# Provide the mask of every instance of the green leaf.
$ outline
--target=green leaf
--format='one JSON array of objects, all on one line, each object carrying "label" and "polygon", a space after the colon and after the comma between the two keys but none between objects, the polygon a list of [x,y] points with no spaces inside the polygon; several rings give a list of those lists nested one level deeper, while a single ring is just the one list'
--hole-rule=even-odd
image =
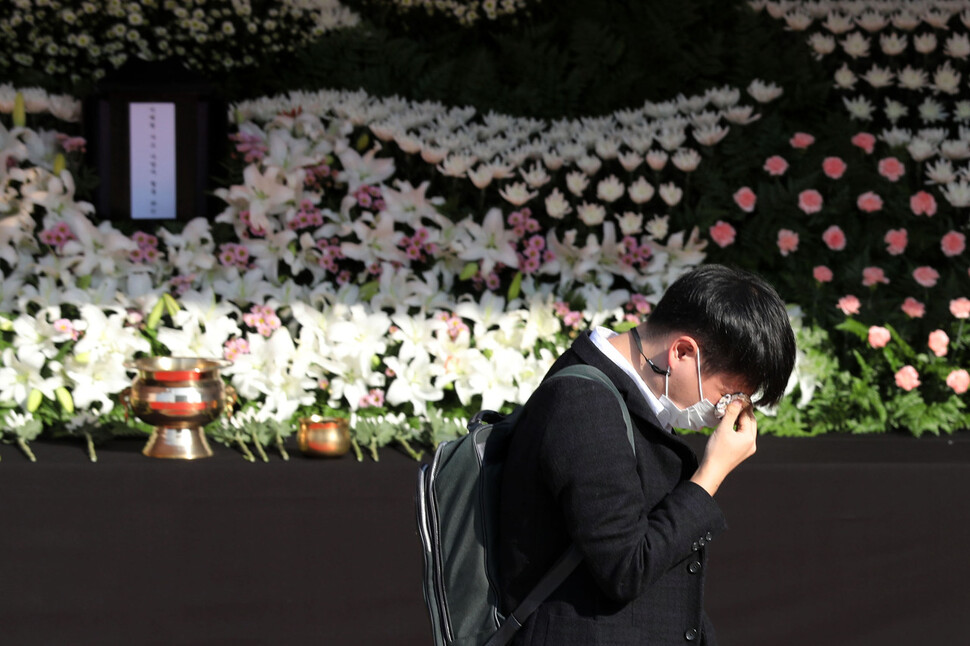
[{"label": "green leaf", "polygon": [[479,271],[479,267],[477,263],[473,262],[468,262],[463,268],[459,276],[459,280],[465,281],[470,279],[474,277]]}]

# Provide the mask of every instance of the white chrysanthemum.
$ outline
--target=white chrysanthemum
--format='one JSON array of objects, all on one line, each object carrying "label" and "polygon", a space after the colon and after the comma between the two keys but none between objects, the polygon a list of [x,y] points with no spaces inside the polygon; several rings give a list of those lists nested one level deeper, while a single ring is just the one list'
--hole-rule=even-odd
[{"label": "white chrysanthemum", "polygon": [[589,178],[584,173],[577,171],[572,171],[566,175],[566,185],[568,190],[577,197],[581,197],[588,186],[589,182]]},{"label": "white chrysanthemum", "polygon": [[552,192],[546,197],[545,202],[546,212],[548,216],[558,220],[562,218],[573,210],[568,201],[558,188],[554,188]]},{"label": "white chrysanthemum", "polygon": [[499,190],[499,195],[506,201],[515,206],[522,206],[530,201],[538,195],[538,192],[533,191],[529,191],[527,185],[523,182],[517,182],[503,187]]},{"label": "white chrysanthemum", "polygon": [[658,193],[663,201],[670,207],[672,207],[679,203],[683,196],[683,190],[671,182],[670,182],[659,185]]},{"label": "white chrysanthemum", "polygon": [[897,74],[898,84],[901,88],[912,90],[920,90],[928,83],[928,79],[926,71],[921,69],[916,69],[908,65],[904,69]]},{"label": "white chrysanthemum", "polygon": [[962,179],[958,181],[948,183],[941,191],[944,198],[953,206],[957,208],[962,208],[970,206],[970,183]]},{"label": "white chrysanthemum", "polygon": [[851,118],[865,121],[872,120],[875,109],[869,100],[864,96],[859,96],[852,99],[844,97],[843,102]]},{"label": "white chrysanthemum", "polygon": [[950,160],[961,160],[970,158],[970,142],[962,139],[948,140],[941,143],[940,148],[940,155],[944,158]]},{"label": "white chrysanthemum", "polygon": [[926,97],[918,107],[919,117],[926,123],[934,123],[946,120],[948,114],[944,109],[942,104],[931,97]]},{"label": "white chrysanthemum", "polygon": [[797,10],[787,13],[784,17],[787,29],[793,31],[805,31],[812,23],[812,17]]},{"label": "white chrysanthemum", "polygon": [[891,32],[886,34],[882,34],[879,41],[882,52],[888,56],[896,56],[904,52],[908,45],[908,41],[906,37],[895,32]]},{"label": "white chrysanthemum", "polygon": [[844,52],[853,59],[860,58],[864,58],[869,56],[870,40],[860,32],[852,32],[842,40],[840,42]]},{"label": "white chrysanthemum", "polygon": [[854,88],[857,81],[857,77],[845,62],[836,72],[834,76],[835,84],[837,88],[850,90]]},{"label": "white chrysanthemum", "polygon": [[942,66],[938,67],[934,74],[932,88],[939,92],[952,95],[958,93],[961,79],[961,74],[952,68],[948,60]]},{"label": "white chrysanthemum", "polygon": [[913,137],[907,145],[907,150],[914,161],[919,162],[929,159],[937,154],[937,146],[921,137]]},{"label": "white chrysanthemum", "polygon": [[760,103],[768,103],[780,97],[784,91],[779,87],[773,83],[766,83],[758,79],[754,79],[748,86],[748,92],[754,100]]},{"label": "white chrysanthemum", "polygon": [[871,33],[882,30],[888,23],[888,18],[883,14],[874,10],[868,10],[856,18],[855,22],[863,29]]},{"label": "white chrysanthemum", "polygon": [[672,157],[671,160],[675,167],[684,172],[692,172],[697,169],[701,161],[701,157],[697,150],[686,148],[681,148],[676,151]]},{"label": "white chrysanthemum", "polygon": [[606,214],[605,208],[601,205],[596,203],[589,203],[585,202],[577,207],[577,215],[583,223],[590,227],[602,224]]},{"label": "white chrysanthemum", "polygon": [[669,156],[665,151],[651,150],[646,156],[646,162],[651,169],[658,172],[664,168],[668,160]]},{"label": "white chrysanthemum", "polygon": [[808,43],[812,48],[819,59],[833,52],[836,46],[836,41],[833,36],[819,32],[814,32],[808,39]]},{"label": "white chrysanthemum", "polygon": [[823,25],[831,34],[839,35],[851,30],[854,26],[852,19],[836,11],[832,11],[827,15]]},{"label": "white chrysanthemum", "polygon": [[947,159],[938,159],[935,163],[927,164],[925,168],[925,173],[927,180],[927,184],[948,184],[957,180],[957,175],[954,171],[952,163]]},{"label": "white chrysanthemum", "polygon": [[914,47],[916,51],[922,54],[928,54],[933,52],[936,48],[938,43],[935,35],[931,32],[929,33],[921,34],[914,37]]},{"label": "white chrysanthemum", "polygon": [[621,231],[622,235],[636,235],[643,231],[643,215],[635,212],[628,211],[620,215],[615,215]]},{"label": "white chrysanthemum", "polygon": [[893,15],[891,19],[893,24],[895,27],[904,31],[911,31],[918,27],[921,22],[919,18],[906,8],[902,8]]},{"label": "white chrysanthemum", "polygon": [[597,183],[597,198],[605,202],[611,203],[622,197],[626,192],[624,184],[615,175],[611,175]]},{"label": "white chrysanthemum", "polygon": [[963,60],[970,56],[970,37],[965,33],[959,34],[952,34],[946,41],[944,45],[944,54],[949,57]]},{"label": "white chrysanthemum", "polygon": [[887,97],[885,100],[884,113],[889,121],[894,124],[900,119],[908,115],[909,110],[905,105],[897,101]]},{"label": "white chrysanthemum", "polygon": [[637,204],[642,204],[647,202],[653,197],[655,190],[653,186],[641,175],[630,187],[628,192],[631,200]]},{"label": "white chrysanthemum", "polygon": [[892,85],[894,78],[894,74],[888,67],[884,68],[874,64],[862,77],[867,83],[874,88],[882,88]]}]

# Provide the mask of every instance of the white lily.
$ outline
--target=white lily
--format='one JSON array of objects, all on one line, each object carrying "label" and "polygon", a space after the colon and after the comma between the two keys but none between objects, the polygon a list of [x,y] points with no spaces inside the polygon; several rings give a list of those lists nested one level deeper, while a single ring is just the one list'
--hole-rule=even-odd
[{"label": "white lily", "polygon": [[458,225],[463,229],[462,234],[455,242],[459,258],[466,261],[478,261],[482,274],[489,274],[497,262],[512,267],[518,266],[518,258],[515,251],[516,236],[514,232],[505,228],[502,212],[497,208],[492,208],[486,214],[481,225],[468,216]]}]

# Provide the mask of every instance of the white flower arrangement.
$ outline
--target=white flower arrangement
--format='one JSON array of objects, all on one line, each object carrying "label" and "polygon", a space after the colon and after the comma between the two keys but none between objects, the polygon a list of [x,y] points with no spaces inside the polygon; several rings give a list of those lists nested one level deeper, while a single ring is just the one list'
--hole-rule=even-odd
[{"label": "white flower arrangement", "polygon": [[214,72],[253,65],[259,57],[286,51],[292,51],[327,32],[358,24],[359,17],[336,0],[292,0],[254,5],[248,0],[210,0],[192,5],[171,0],[150,3],[124,2],[113,0],[65,3],[42,0],[20,0],[0,17],[0,35],[6,45],[0,53],[0,69],[18,67],[36,67],[49,76],[69,78],[74,83],[84,80],[97,80],[132,59],[154,61],[177,57],[189,68]]}]

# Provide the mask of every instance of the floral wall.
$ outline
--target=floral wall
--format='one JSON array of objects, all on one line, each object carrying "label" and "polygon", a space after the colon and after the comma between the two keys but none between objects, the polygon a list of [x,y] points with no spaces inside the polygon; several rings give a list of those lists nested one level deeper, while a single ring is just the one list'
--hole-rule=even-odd
[{"label": "floral wall", "polygon": [[[209,426],[206,433],[252,457],[296,431],[296,418],[314,413],[349,415],[358,457],[393,443],[414,454],[462,432],[464,420],[481,408],[505,410],[527,398],[552,362],[581,330],[600,324],[623,330],[645,317],[671,280],[704,261],[734,264],[763,274],[786,298],[799,343],[799,360],[784,404],[758,413],[762,432],[790,435],[848,432],[950,433],[968,426],[963,322],[970,314],[970,278],[966,256],[970,98],[965,70],[970,52],[970,2],[737,2],[718,5],[732,21],[803,64],[786,71],[743,51],[720,82],[694,81],[607,111],[553,119],[430,98],[335,87],[299,87],[231,100],[230,156],[214,194],[220,207],[211,217],[147,226],[107,219],[92,206],[97,178],[86,152],[80,101],[95,80],[131,59],[177,59],[200,73],[236,60],[243,71],[280,29],[292,34],[280,57],[367,37],[377,15],[409,16],[416,10],[391,3],[203,2],[191,13],[176,4],[19,2],[0,22],[0,30],[24,45],[0,60],[6,82],[0,88],[0,401],[3,439],[27,451],[38,436],[85,438],[89,443],[149,429],[126,415],[118,396],[132,381],[125,362],[147,355],[222,357],[233,362],[222,374],[240,395],[236,414]],[[419,16],[471,36],[501,29],[514,34],[543,15],[544,3],[482,3],[473,13],[450,6]]]}]

